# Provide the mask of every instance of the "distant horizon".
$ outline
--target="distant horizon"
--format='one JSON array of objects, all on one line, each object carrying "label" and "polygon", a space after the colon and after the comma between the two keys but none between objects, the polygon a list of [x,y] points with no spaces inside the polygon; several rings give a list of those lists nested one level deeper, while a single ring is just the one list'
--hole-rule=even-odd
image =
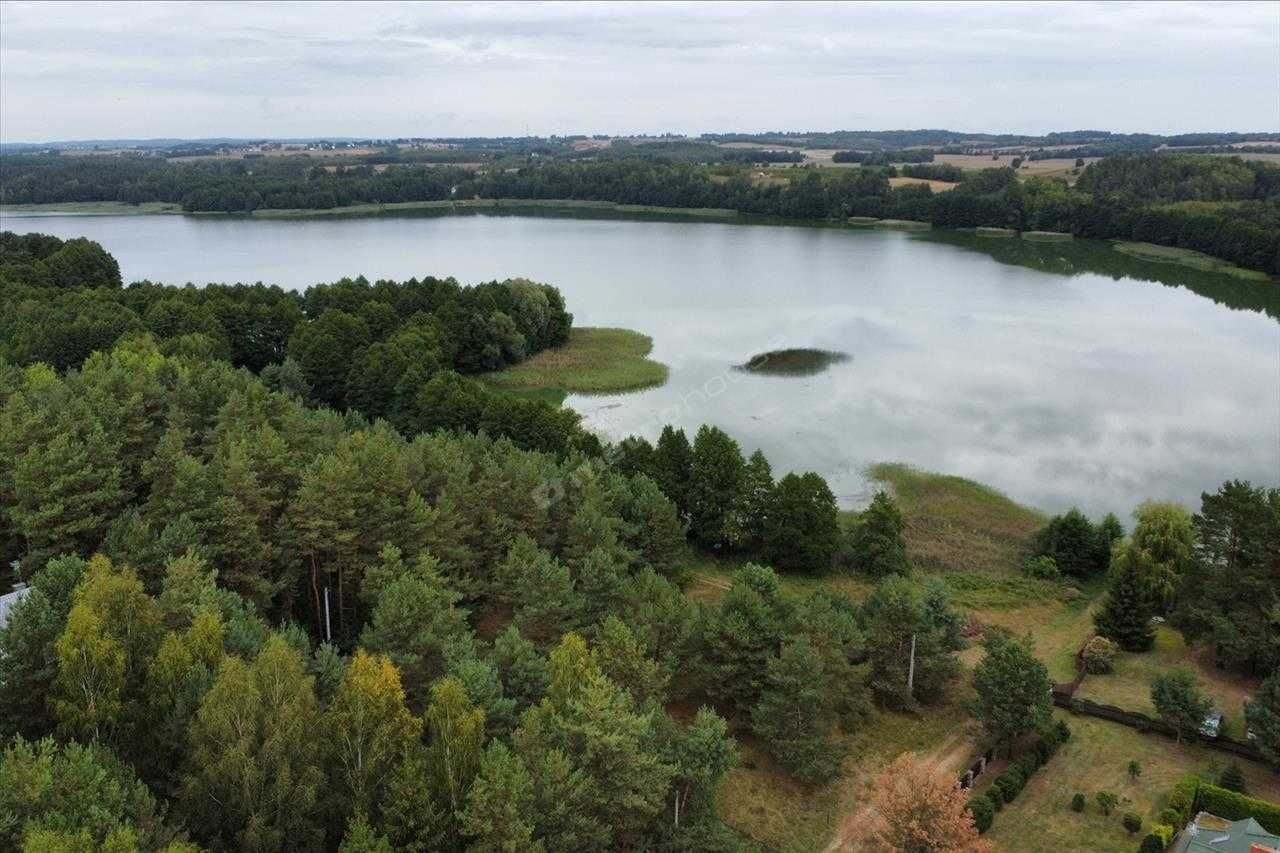
[{"label": "distant horizon", "polygon": [[619,133],[591,130],[529,135],[477,135],[473,136],[394,134],[280,136],[266,135],[233,136],[225,135],[184,137],[169,135],[141,137],[80,137],[34,140],[12,140],[0,135],[0,146],[17,146],[126,145],[198,144],[298,143],[415,140],[441,142],[469,139],[551,139],[605,137],[616,139],[677,137],[692,139],[728,135],[759,136],[774,134],[793,136],[812,134],[874,134],[934,131],[972,137],[990,137],[1013,136],[1039,139],[1056,134],[1095,133],[1120,137],[1137,135],[1163,137],[1218,134],[1235,134],[1249,136],[1268,136],[1280,141],[1280,130],[1254,129],[1196,129],[1173,133],[1147,130],[1119,131],[1102,128],[1077,128],[1052,130],[1041,133],[1026,133],[1004,130],[956,130],[944,127],[923,125],[916,128],[845,128],[790,130],[775,127],[765,130],[707,130],[689,133],[670,131]]}]

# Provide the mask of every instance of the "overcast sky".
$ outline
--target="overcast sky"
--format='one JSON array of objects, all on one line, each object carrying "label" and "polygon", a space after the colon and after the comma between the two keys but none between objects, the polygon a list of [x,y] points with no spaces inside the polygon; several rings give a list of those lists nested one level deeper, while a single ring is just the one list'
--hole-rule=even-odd
[{"label": "overcast sky", "polygon": [[1280,130],[1280,3],[638,4],[554,4],[52,3],[2,2],[0,6],[0,140],[8,142],[91,138],[317,136],[420,136],[920,128],[1033,133],[1089,127],[1121,131]]}]

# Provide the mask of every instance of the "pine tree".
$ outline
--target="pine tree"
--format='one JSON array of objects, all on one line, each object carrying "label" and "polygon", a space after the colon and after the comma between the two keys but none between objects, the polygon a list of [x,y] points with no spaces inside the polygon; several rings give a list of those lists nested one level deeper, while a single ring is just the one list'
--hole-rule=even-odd
[{"label": "pine tree", "polygon": [[546,659],[537,650],[533,643],[524,638],[515,626],[511,625],[494,641],[493,660],[503,684],[505,694],[517,701],[517,711],[522,711],[540,700],[546,691],[548,675]]},{"label": "pine tree", "polygon": [[824,479],[818,474],[810,472],[802,475],[788,474],[781,479],[773,490],[762,535],[765,556],[777,569],[817,574],[830,570],[840,544],[839,516],[835,498]]},{"label": "pine tree", "polygon": [[779,655],[768,660],[765,688],[751,713],[752,729],[773,757],[786,767],[799,779],[808,784],[823,784],[837,774],[844,751],[830,740],[829,735],[834,722],[834,710],[824,685],[822,659],[804,636],[786,642]]},{"label": "pine tree", "polygon": [[1150,556],[1129,542],[1116,546],[1106,601],[1094,619],[1096,629],[1099,634],[1113,640],[1125,650],[1136,652],[1148,651],[1154,643],[1154,631],[1150,622],[1154,608],[1149,581],[1152,573]]},{"label": "pine tree", "polygon": [[501,741],[493,741],[482,757],[477,775],[468,795],[467,804],[461,816],[462,831],[469,839],[468,849],[488,853],[542,853],[542,842],[532,840],[536,816],[533,811],[534,799],[533,780],[522,760],[511,752]]},{"label": "pine tree", "polygon": [[706,546],[717,548],[734,548],[742,544],[737,538],[738,532],[732,522],[731,511],[740,498],[745,471],[745,467],[739,447],[735,441],[720,429],[704,425],[699,429],[694,442],[688,492],[688,508],[693,536]]},{"label": "pine tree", "polygon": [[692,473],[693,452],[684,431],[667,425],[662,430],[654,452],[652,464],[652,477],[665,495],[674,502],[681,515],[687,518],[690,512],[689,491]]},{"label": "pine tree", "polygon": [[789,615],[786,602],[780,592],[776,575],[771,569],[748,563],[734,573],[732,586],[722,600],[719,609],[711,613],[702,632],[702,659],[705,672],[702,680],[710,696],[718,701],[729,703],[738,713],[747,714],[756,703],[764,686],[767,662],[780,646],[785,634]]},{"label": "pine tree", "polygon": [[851,565],[856,571],[878,578],[896,574],[907,574],[910,570],[905,542],[903,538],[904,520],[895,502],[886,492],[881,491],[876,493],[867,509],[858,515],[850,532],[849,545]]},{"label": "pine tree", "polygon": [[1274,767],[1280,768],[1280,670],[1264,680],[1259,688],[1245,706],[1245,715],[1248,728],[1252,732],[1259,749]]}]

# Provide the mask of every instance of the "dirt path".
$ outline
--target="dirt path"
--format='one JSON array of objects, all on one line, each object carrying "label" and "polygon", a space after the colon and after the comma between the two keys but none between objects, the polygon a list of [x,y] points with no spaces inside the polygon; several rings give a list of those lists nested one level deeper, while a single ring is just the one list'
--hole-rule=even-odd
[{"label": "dirt path", "polygon": [[[972,757],[978,746],[967,732],[959,732],[949,737],[935,749],[921,756],[923,762],[938,771],[957,772]],[[863,804],[841,820],[838,828],[832,840],[825,849],[824,853],[849,853],[860,849],[860,831],[868,825],[873,816],[873,808],[863,799]]]}]

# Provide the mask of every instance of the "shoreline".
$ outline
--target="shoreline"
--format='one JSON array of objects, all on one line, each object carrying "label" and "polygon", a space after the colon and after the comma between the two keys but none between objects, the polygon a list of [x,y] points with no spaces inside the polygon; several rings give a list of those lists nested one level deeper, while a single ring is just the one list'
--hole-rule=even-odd
[{"label": "shoreline", "polygon": [[[270,220],[295,220],[329,218],[359,218],[419,211],[436,211],[446,215],[464,212],[589,212],[626,217],[663,219],[671,221],[703,221],[766,225],[791,225],[859,230],[890,230],[903,232],[954,231],[971,233],[990,238],[1001,236],[1039,242],[1073,241],[1075,236],[1067,233],[987,228],[934,228],[929,223],[868,217],[806,219],[753,215],[722,208],[685,208],[627,204],[605,201],[566,199],[507,199],[438,200],[354,205],[344,207],[308,209],[261,209],[250,212],[183,211],[177,203],[148,202],[135,205],[121,202],[68,202],[37,204],[0,205],[0,216],[37,219],[45,216],[172,215],[199,217],[231,217]],[[1114,251],[1138,260],[1164,265],[1180,266],[1255,282],[1275,282],[1266,272],[1242,267],[1209,255],[1191,250],[1105,237],[1097,241],[1109,244]]]}]

